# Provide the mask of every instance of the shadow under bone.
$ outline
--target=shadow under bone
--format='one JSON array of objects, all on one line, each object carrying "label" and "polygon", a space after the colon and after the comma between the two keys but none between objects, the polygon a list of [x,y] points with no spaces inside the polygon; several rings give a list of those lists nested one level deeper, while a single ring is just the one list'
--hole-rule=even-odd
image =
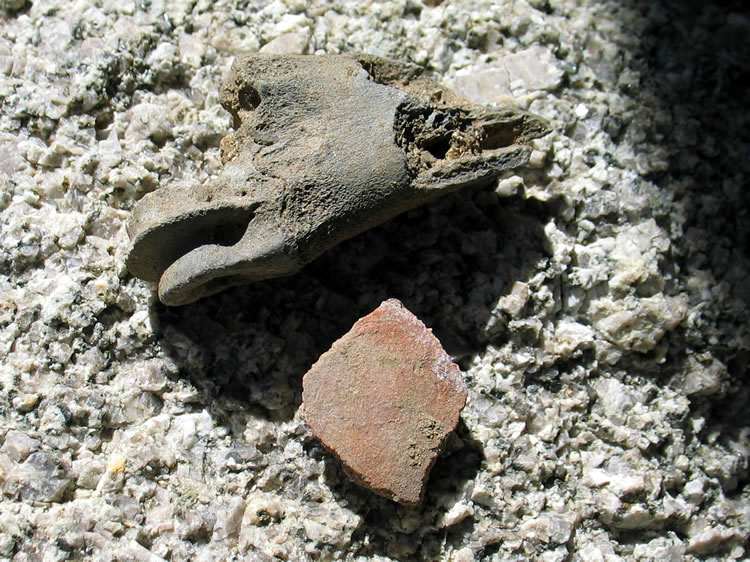
[{"label": "shadow under bone", "polygon": [[301,377],[314,362],[361,317],[369,313],[387,298],[397,298],[434,332],[448,352],[457,359],[481,352],[492,337],[485,328],[498,299],[509,291],[514,281],[532,275],[546,251],[543,228],[552,207],[518,197],[499,200],[490,188],[471,188],[407,213],[335,247],[296,275],[235,288],[183,307],[171,308],[156,304],[162,344],[180,368],[180,372],[220,409],[237,403],[266,412],[269,418],[283,420],[292,418],[301,401]]}]

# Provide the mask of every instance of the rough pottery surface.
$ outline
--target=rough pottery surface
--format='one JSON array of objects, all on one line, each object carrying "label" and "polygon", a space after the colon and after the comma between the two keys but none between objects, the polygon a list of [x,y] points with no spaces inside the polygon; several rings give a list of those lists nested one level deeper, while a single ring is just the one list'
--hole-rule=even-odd
[{"label": "rough pottery surface", "polygon": [[146,195],[135,207],[128,230],[133,242],[126,262],[130,271],[140,278],[159,282],[159,298],[168,305],[186,304],[230,286],[293,273],[331,247],[398,214],[457,189],[487,181],[528,161],[532,149],[525,143],[550,131],[543,120],[514,107],[489,110],[469,103],[426,77],[421,67],[368,55],[307,56],[255,54],[237,57],[221,89],[221,104],[233,114],[236,131],[222,139],[223,171],[216,180],[188,188],[169,186]]},{"label": "rough pottery surface", "polygon": [[461,372],[429,329],[396,299],[389,299],[368,315],[362,318],[315,363],[303,378],[303,416],[317,438],[338,457],[350,478],[378,494],[408,506],[417,506],[422,498],[427,477],[448,435],[456,428],[460,412],[466,401],[466,387]]}]

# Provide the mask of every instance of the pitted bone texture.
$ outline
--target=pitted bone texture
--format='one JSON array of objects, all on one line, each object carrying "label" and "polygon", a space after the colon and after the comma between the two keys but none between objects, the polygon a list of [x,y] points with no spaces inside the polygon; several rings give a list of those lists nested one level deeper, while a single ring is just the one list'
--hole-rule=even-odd
[{"label": "pitted bone texture", "polygon": [[131,240],[126,266],[136,277],[159,282],[159,298],[168,305],[185,304],[233,285],[292,274],[338,243],[432,199],[465,186],[486,182],[503,171],[526,164],[531,150],[524,143],[549,131],[543,120],[514,108],[488,109],[470,104],[426,77],[419,67],[371,56],[254,55],[238,56],[221,89],[221,104],[234,115],[235,131],[221,140],[223,171],[215,180],[196,187],[167,186],[148,194],[135,206],[128,228]]},{"label": "pitted bone texture", "polygon": [[303,408],[305,420],[319,440],[337,456],[351,479],[378,494],[408,506],[418,505],[421,501],[428,475],[447,437],[456,427],[467,393],[461,372],[429,329],[395,298],[384,302],[373,312],[356,322],[350,331],[334,343],[329,351],[322,355],[303,378]]}]

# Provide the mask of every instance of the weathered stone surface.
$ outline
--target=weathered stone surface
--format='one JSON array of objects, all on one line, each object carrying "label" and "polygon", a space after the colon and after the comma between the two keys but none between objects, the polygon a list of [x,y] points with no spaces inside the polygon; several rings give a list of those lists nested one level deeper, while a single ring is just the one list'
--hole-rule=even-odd
[{"label": "weathered stone surface", "polygon": [[61,501],[65,493],[73,482],[69,471],[69,467],[62,461],[60,456],[54,453],[37,451],[33,453],[22,463],[15,466],[4,478],[3,488],[6,495],[26,501],[55,502]]},{"label": "weathered stone surface", "polygon": [[500,57],[495,61],[467,69],[457,74],[453,85],[456,92],[474,103],[483,104],[498,103],[514,95],[541,90],[553,90],[559,86],[564,75],[553,55],[546,47],[535,46],[529,49]]},{"label": "weathered stone surface", "polygon": [[5,453],[13,460],[17,462],[22,462],[33,452],[39,448],[41,441],[31,437],[25,433],[15,430],[11,430],[6,433],[4,443],[0,448],[0,452]]},{"label": "weathered stone surface", "polygon": [[356,482],[383,496],[405,505],[414,506],[420,503],[428,475],[447,437],[455,428],[466,399],[466,387],[460,371],[428,328],[397,300],[391,299],[382,303],[375,311],[361,319],[316,362],[303,379],[303,401],[304,417],[314,433],[341,461],[348,475]]},{"label": "weathered stone surface", "polygon": [[302,54],[307,49],[309,38],[309,31],[301,31],[285,33],[275,38],[263,46],[260,50],[261,53],[270,54]]},{"label": "weathered stone surface", "polygon": [[460,188],[491,180],[503,171],[525,165],[532,151],[526,142],[550,132],[544,121],[512,106],[491,111],[468,102],[424,76],[420,67],[367,55],[318,56],[257,54],[238,57],[221,89],[221,103],[234,117],[236,130],[221,141],[224,170],[215,181],[189,188],[170,186],[148,194],[135,206],[128,229],[132,242],[127,259],[128,270],[140,278],[159,282],[159,298],[168,305],[185,304],[233,285],[294,273],[331,247],[398,214]]},{"label": "weathered stone surface", "polygon": [[[649,2],[600,2],[447,0],[432,9],[423,1],[263,2],[36,0],[17,12],[0,12],[0,442],[0,560],[131,560],[149,550],[152,560],[476,560],[741,560],[750,558],[749,434],[750,270],[748,91],[739,81],[750,69],[750,19],[740,2]],[[231,130],[231,116],[215,102],[221,81],[238,52],[255,52],[269,39],[310,30],[309,52],[372,52],[430,64],[447,86],[466,69],[491,68],[500,57],[542,45],[567,75],[557,89],[510,88],[523,106],[550,119],[556,132],[532,144],[544,157],[544,168],[504,173],[497,189],[471,189],[416,214],[356,239],[307,273],[171,311],[155,305],[152,285],[124,274],[125,224],[143,193],[182,181],[205,183],[222,172],[217,139]],[[471,395],[461,413],[463,447],[451,437],[429,476],[423,509],[409,509],[358,487],[357,494],[326,485],[327,463],[304,449],[310,432],[297,412],[294,383],[326,348],[355,322],[341,326],[340,313],[380,294],[407,295],[447,349],[468,354],[464,376]],[[59,494],[24,487],[51,473],[34,453],[55,454],[70,481],[59,501],[39,501]],[[578,514],[567,541],[557,544],[547,515],[566,518]],[[675,308],[652,307],[658,300],[686,296],[686,316],[673,328]],[[630,313],[638,323],[614,327],[598,320],[607,310]]]}]

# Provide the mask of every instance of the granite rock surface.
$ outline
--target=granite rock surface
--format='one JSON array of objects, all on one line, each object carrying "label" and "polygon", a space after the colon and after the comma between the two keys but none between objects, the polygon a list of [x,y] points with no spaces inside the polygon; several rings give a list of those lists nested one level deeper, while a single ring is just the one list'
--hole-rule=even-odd
[{"label": "granite rock surface", "polygon": [[[727,560],[748,558],[750,425],[747,366],[750,359],[748,173],[748,13],[741,2],[517,0],[385,1],[7,0],[0,7],[0,557],[28,560],[368,559],[373,560]],[[126,225],[136,201],[163,185],[202,185],[221,171],[220,141],[233,123],[218,101],[218,89],[236,54],[258,52],[369,53],[427,66],[443,84],[485,103],[513,101],[548,120],[555,132],[533,143],[528,168],[505,174],[494,184],[449,196],[348,240],[294,276],[231,290],[177,310],[159,305],[153,284],[135,279],[125,270]],[[461,422],[435,464],[420,508],[403,507],[351,483],[338,462],[313,436],[299,413],[302,374],[358,319],[392,296],[428,324],[465,374],[468,395]]]}]

